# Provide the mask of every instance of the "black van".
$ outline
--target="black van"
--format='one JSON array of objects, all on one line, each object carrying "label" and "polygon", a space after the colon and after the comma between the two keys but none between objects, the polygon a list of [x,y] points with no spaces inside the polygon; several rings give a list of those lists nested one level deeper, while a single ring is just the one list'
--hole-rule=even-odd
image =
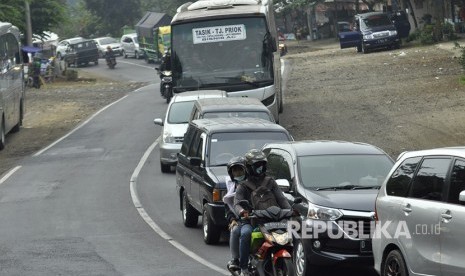
[{"label": "black van", "polygon": [[19,29],[10,23],[0,22],[0,151],[5,147],[5,137],[7,133],[20,131],[24,114],[24,108],[25,90],[23,78],[23,68],[21,59],[22,55],[20,49],[19,39],[20,35]]},{"label": "black van", "polygon": [[92,40],[82,40],[77,42],[69,44],[65,55],[64,59],[68,66],[73,65],[77,67],[82,64],[87,65],[91,62],[94,62],[98,66],[99,52],[96,43]]},{"label": "black van", "polygon": [[198,222],[198,216],[202,215],[203,234],[205,243],[214,244],[218,242],[222,231],[226,228],[227,222],[225,216],[224,204],[222,199],[226,192],[225,178],[227,174],[226,165],[232,157],[242,156],[251,149],[259,149],[267,143],[292,140],[292,136],[281,126],[272,122],[256,118],[217,118],[213,119],[206,119],[194,120],[190,122],[182,144],[181,151],[178,155],[178,160],[176,168],[176,183],[183,223],[187,227],[196,227]]},{"label": "black van", "polygon": [[379,12],[371,12],[367,13],[354,15],[354,30],[347,32],[340,32],[338,35],[340,42],[341,49],[352,47],[356,47],[358,52],[368,53],[370,50],[382,48],[400,48],[401,41],[397,30],[387,13]]}]

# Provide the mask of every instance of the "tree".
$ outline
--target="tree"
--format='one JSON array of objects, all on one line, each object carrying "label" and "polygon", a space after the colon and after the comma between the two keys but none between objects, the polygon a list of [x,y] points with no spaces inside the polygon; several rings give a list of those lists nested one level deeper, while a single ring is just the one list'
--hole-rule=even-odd
[{"label": "tree", "polygon": [[[65,0],[28,0],[30,4],[32,26],[32,30],[34,34],[42,35],[44,31],[49,31],[53,28],[59,26],[66,21]],[[25,33],[26,29],[25,8],[24,1],[12,0],[2,0],[0,3],[0,21],[10,22],[20,28],[21,32]]]},{"label": "tree", "polygon": [[172,16],[176,13],[176,9],[181,5],[189,1],[185,0],[141,0],[142,8],[143,11],[150,11],[164,13],[168,14]]},{"label": "tree", "polygon": [[85,6],[97,19],[98,23],[96,26],[96,31],[95,35],[100,36],[108,34],[115,36],[120,36],[122,27],[126,25],[131,26],[141,18],[141,0],[84,0]]}]

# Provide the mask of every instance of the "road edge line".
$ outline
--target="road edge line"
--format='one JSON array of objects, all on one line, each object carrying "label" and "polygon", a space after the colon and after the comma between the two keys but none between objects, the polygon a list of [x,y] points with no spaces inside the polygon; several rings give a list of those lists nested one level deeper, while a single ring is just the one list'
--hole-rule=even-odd
[{"label": "road edge line", "polygon": [[23,166],[17,166],[15,167],[6,173],[0,180],[0,185],[1,185],[10,177]]},{"label": "road edge line", "polygon": [[192,259],[209,268],[224,275],[230,275],[229,271],[225,270],[203,258],[187,248],[177,241],[160,228],[148,214],[143,207],[139,199],[137,191],[137,179],[139,174],[146,162],[152,152],[158,144],[160,137],[158,137],[149,147],[145,152],[135,169],[130,179],[130,191],[132,200],[135,207],[139,214],[146,223],[162,238],[166,240],[173,246],[180,251]]}]

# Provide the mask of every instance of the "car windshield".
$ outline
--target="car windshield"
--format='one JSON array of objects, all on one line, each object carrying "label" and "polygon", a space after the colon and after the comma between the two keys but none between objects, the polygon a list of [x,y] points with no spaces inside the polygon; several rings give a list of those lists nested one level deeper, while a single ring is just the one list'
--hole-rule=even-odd
[{"label": "car windshield", "polygon": [[316,156],[303,156],[298,158],[298,168],[300,180],[304,187],[312,189],[333,189],[349,187],[351,188],[366,187],[379,187],[382,183],[393,165],[391,159],[384,155],[320,155]]},{"label": "car windshield", "polygon": [[98,40],[101,45],[105,45],[119,42],[117,40],[113,38],[107,37],[108,38],[103,38]]},{"label": "car windshield", "polygon": [[[175,86],[184,87],[213,87],[223,85],[248,85],[253,87],[273,81],[272,53],[268,48],[266,42],[269,37],[265,19],[260,17],[254,18],[234,18],[196,22],[191,22],[172,26],[172,44],[173,70],[175,78]],[[230,31],[231,35],[224,35]]]},{"label": "car windshield", "polygon": [[189,118],[194,104],[194,101],[186,101],[184,102],[176,102],[171,105],[168,116],[168,123],[173,124],[179,124],[188,123]]},{"label": "car windshield", "polygon": [[378,14],[380,15],[376,15],[370,16],[362,20],[365,26],[369,28],[381,26],[391,25],[392,23],[388,16],[385,14]]},{"label": "car windshield", "polygon": [[249,132],[227,133],[217,133],[212,135],[210,144],[209,165],[212,166],[225,166],[231,158],[235,156],[242,156],[251,149],[260,149],[267,143],[278,141],[289,141],[289,138],[285,132],[274,132],[269,131],[265,132]]},{"label": "car windshield", "polygon": [[241,117],[258,118],[273,122],[275,122],[274,121],[267,112],[251,111],[240,111],[238,112],[212,112],[204,113],[203,118],[218,118],[237,117]]}]

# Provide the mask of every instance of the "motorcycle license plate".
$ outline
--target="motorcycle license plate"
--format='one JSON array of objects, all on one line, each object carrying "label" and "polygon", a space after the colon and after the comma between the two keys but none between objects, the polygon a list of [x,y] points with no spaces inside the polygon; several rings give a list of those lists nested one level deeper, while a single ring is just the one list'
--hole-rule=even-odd
[{"label": "motorcycle license plate", "polygon": [[287,223],[285,222],[268,222],[270,223],[265,223],[264,226],[268,229],[286,229],[287,227]]}]

